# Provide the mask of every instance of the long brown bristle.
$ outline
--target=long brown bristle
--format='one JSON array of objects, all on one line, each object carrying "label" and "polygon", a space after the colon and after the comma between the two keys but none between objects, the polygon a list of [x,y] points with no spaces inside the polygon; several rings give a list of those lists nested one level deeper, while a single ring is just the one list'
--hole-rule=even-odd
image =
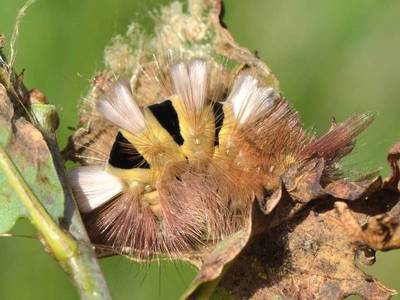
[{"label": "long brown bristle", "polygon": [[313,155],[318,155],[322,157],[328,162],[340,159],[349,153],[353,149],[356,137],[370,125],[374,119],[372,115],[368,114],[361,114],[354,116],[342,123],[333,125],[330,131],[310,144],[302,150],[301,155],[303,157],[309,157]]}]

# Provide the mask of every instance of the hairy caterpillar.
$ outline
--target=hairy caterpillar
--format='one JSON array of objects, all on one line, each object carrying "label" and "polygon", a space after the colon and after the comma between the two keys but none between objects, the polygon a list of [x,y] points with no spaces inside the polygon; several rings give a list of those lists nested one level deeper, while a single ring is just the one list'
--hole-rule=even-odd
[{"label": "hairy caterpillar", "polygon": [[157,254],[177,255],[217,242],[240,228],[253,200],[267,197],[279,187],[281,175],[292,167],[300,167],[309,160],[319,156],[325,160],[323,179],[327,182],[337,175],[336,163],[351,150],[354,138],[373,121],[370,115],[357,115],[340,124],[334,124],[329,132],[320,138],[303,129],[299,119],[288,103],[276,90],[260,80],[245,68],[237,72],[227,69],[225,65],[200,57],[172,61],[167,67],[159,68],[155,78],[161,89],[157,99],[149,99],[150,105],[140,107],[136,102],[129,83],[121,79],[115,80],[96,102],[96,110],[106,122],[111,122],[119,129],[114,139],[112,148],[104,163],[84,166],[72,170],[69,177],[80,210],[83,214],[91,238],[94,243],[107,246],[119,253],[134,253],[143,258],[149,258]]}]

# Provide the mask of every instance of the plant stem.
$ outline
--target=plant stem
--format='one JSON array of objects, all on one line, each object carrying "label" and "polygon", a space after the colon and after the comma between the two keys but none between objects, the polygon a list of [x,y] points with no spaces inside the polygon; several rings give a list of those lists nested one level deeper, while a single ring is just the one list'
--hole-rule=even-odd
[{"label": "plant stem", "polygon": [[82,243],[78,243],[70,234],[64,231],[53,221],[27,184],[22,176],[4,149],[0,146],[0,169],[6,176],[11,186],[18,195],[21,201],[27,210],[29,218],[42,237],[46,247],[51,251],[55,258],[73,279],[82,299],[111,299],[108,289],[96,260],[92,254],[89,246]]},{"label": "plant stem", "polygon": [[56,258],[58,260],[64,261],[76,254],[78,248],[76,242],[60,228],[58,226],[51,218],[37,199],[15,166],[6,153],[3,148],[0,148],[0,164],[8,179],[9,183],[16,193],[28,212],[29,217],[32,223],[40,233]]}]

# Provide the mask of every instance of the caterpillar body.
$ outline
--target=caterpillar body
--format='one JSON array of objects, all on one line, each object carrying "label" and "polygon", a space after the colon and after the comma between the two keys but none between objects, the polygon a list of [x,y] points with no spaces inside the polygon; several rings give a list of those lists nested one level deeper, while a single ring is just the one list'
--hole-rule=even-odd
[{"label": "caterpillar body", "polygon": [[[134,253],[142,258],[150,258],[158,254],[173,256],[183,252],[194,251],[206,245],[213,244],[241,228],[254,200],[267,197],[279,187],[281,176],[291,168],[300,166],[316,156],[323,158],[326,165],[323,176],[326,181],[336,175],[337,162],[351,150],[354,138],[373,120],[369,115],[357,115],[340,124],[335,124],[327,134],[319,137],[303,129],[299,118],[279,92],[245,69],[235,72],[229,70],[223,65],[202,57],[174,61],[154,78],[164,91],[159,99],[150,99],[151,105],[139,106],[135,100],[136,96],[128,82],[121,79],[115,80],[96,102],[96,110],[106,122],[110,122],[119,128],[105,163],[82,166],[72,170],[68,176],[80,210],[83,214],[92,241],[96,244],[110,247],[117,253]],[[230,73],[229,80],[219,74]]]}]

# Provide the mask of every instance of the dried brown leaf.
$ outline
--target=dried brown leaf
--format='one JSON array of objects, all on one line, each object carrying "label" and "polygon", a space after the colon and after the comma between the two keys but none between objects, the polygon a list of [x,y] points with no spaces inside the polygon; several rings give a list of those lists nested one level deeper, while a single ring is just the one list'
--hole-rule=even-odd
[{"label": "dried brown leaf", "polygon": [[334,197],[339,199],[352,200],[356,200],[369,195],[382,187],[382,181],[381,177],[377,177],[371,180],[366,180],[355,182],[351,182],[344,180],[339,180],[329,183],[325,188],[326,193]]},{"label": "dried brown leaf", "polygon": [[365,245],[375,250],[390,250],[400,248],[400,205],[398,202],[388,213],[382,214],[369,218],[366,223],[360,225],[356,218],[346,204],[342,202],[337,202],[335,206],[339,214],[341,220],[347,231],[348,236],[353,243],[359,245]]},{"label": "dried brown leaf", "polygon": [[392,188],[397,190],[400,191],[400,167],[399,163],[400,159],[400,142],[399,140],[389,151],[388,157],[387,157],[391,167],[392,172],[390,176],[386,179],[384,185],[388,188]]},{"label": "dried brown leaf", "polygon": [[285,191],[282,182],[280,182],[279,185],[278,189],[273,192],[271,196],[267,196],[263,198],[259,198],[257,199],[259,206],[260,210],[266,215],[270,214],[275,208],[278,205],[282,198]]},{"label": "dried brown leaf", "polygon": [[324,169],[324,159],[320,158],[316,158],[308,161],[299,165],[294,166],[289,169],[282,177],[286,189],[293,199],[302,203],[306,203],[314,199],[320,198],[326,194],[324,190],[320,184],[320,180]]},{"label": "dried brown leaf", "polygon": [[315,210],[299,216],[286,224],[277,227],[268,233],[257,236],[239,257],[221,282],[221,287],[238,299],[342,299],[350,295],[360,295],[365,299],[387,299],[396,292],[385,287],[370,276],[358,269],[356,265],[353,245],[349,241],[346,234],[346,226],[338,218],[334,210],[320,211]]},{"label": "dried brown leaf", "polygon": [[229,264],[236,258],[246,245],[250,237],[251,229],[251,225],[249,222],[247,226],[228,237],[218,244],[214,250],[205,257],[199,272],[185,293],[182,297],[184,299],[206,299],[213,293],[215,288],[224,272],[229,268]]}]

